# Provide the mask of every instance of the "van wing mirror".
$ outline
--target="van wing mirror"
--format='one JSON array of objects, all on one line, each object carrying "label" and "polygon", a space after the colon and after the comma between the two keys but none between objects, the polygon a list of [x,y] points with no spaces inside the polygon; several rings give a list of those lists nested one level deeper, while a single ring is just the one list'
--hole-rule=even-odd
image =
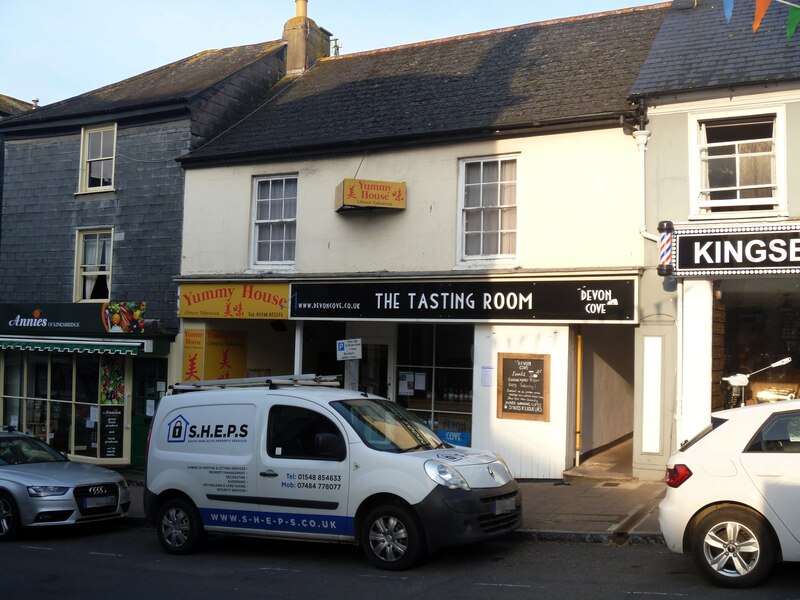
[{"label": "van wing mirror", "polygon": [[346,455],[345,446],[341,437],[333,433],[320,433],[315,436],[314,443],[315,453],[318,457],[325,458],[329,458],[337,460],[343,460]]}]

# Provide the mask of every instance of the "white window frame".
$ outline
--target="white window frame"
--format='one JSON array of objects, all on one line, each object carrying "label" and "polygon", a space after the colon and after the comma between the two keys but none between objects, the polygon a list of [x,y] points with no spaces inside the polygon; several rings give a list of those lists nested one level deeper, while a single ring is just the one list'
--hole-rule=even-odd
[{"label": "white window frame", "polygon": [[[76,230],[75,270],[74,289],[74,302],[110,302],[112,291],[113,255],[114,233],[113,228],[89,228]],[[84,270],[85,261],[84,252],[86,238],[90,236],[99,236],[107,233],[109,242],[106,260],[107,270]],[[87,278],[100,276],[105,275],[108,292],[107,298],[84,298],[85,288]]]},{"label": "white window frame", "polygon": [[[744,219],[788,216],[787,199],[787,160],[785,107],[781,105],[749,106],[748,108],[711,110],[689,113],[689,146],[690,220]],[[766,206],[762,209],[742,210],[712,210],[710,206],[704,202],[702,156],[704,143],[702,127],[704,123],[714,121],[718,122],[740,119],[749,117],[772,117],[774,121],[773,130],[775,161],[774,182],[774,191],[771,203],[774,207]],[[737,206],[751,206],[756,204],[745,199],[740,199]]]},{"label": "white window frame", "polygon": [[[520,174],[520,158],[518,154],[504,154],[463,158],[459,160],[458,191],[458,222],[457,251],[458,263],[455,268],[480,268],[517,266],[519,258],[520,234]],[[513,253],[489,255],[465,255],[466,247],[465,243],[466,233],[466,219],[467,209],[465,205],[466,173],[467,164],[492,161],[500,163],[507,160],[513,160],[516,165],[515,192],[515,202],[513,206],[516,210],[515,244]]]},{"label": "white window frame", "polygon": [[[79,193],[91,193],[109,191],[114,191],[114,183],[116,154],[117,128],[116,123],[87,127],[82,128],[80,159]],[[106,134],[108,133],[112,134],[112,148],[110,156],[102,154],[97,157],[89,157],[89,138],[94,134]],[[111,171],[110,184],[106,185],[90,186],[90,163],[102,161],[110,161]]]},{"label": "white window frame", "polygon": [[[251,238],[251,248],[250,252],[252,269],[288,270],[293,271],[295,267],[297,244],[297,213],[300,182],[298,173],[288,173],[265,176],[258,176],[253,178],[251,196],[251,220],[250,224]],[[295,207],[294,216],[287,217],[283,215],[279,218],[258,220],[258,202],[264,200],[258,198],[259,183],[266,181],[286,180],[295,179],[297,190],[295,198]],[[271,223],[294,224],[294,236],[292,254],[292,258],[288,260],[258,260],[259,237],[259,225],[267,225]],[[286,243],[286,237],[282,242]]]}]

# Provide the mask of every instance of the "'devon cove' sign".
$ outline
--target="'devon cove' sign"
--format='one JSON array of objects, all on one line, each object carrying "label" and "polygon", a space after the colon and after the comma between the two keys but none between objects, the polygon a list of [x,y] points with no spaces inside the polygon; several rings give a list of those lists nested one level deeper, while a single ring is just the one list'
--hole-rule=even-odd
[{"label": "'devon cove' sign", "polygon": [[381,281],[358,283],[341,282],[319,283],[291,283],[290,319],[402,320],[425,321],[487,322],[612,323],[637,324],[637,277],[618,277],[602,279],[571,279],[452,281]]}]

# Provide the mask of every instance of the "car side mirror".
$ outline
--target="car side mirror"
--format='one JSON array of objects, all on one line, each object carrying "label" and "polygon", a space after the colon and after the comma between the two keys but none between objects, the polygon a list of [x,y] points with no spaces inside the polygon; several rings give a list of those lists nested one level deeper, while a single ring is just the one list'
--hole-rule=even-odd
[{"label": "car side mirror", "polygon": [[341,437],[333,433],[320,433],[315,436],[314,443],[315,454],[319,457],[333,459],[339,461],[343,460],[346,455],[345,446]]}]

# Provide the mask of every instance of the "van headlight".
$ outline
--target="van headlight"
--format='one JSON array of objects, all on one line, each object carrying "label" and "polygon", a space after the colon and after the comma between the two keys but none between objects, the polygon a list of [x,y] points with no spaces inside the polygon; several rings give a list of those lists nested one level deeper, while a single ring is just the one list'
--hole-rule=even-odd
[{"label": "van headlight", "polygon": [[438,461],[429,460],[424,465],[426,473],[435,483],[442,485],[450,489],[457,489],[470,490],[469,486],[464,478],[456,469]]}]

